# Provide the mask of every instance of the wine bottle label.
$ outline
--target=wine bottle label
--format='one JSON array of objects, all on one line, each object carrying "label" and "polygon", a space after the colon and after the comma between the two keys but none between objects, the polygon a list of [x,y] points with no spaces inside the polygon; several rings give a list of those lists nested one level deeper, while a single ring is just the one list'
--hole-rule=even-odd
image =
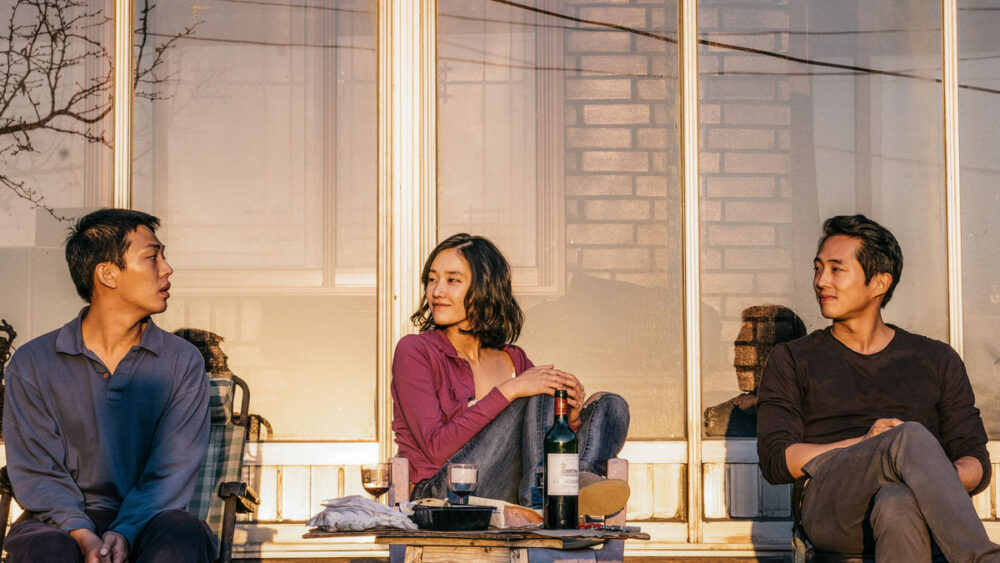
[{"label": "wine bottle label", "polygon": [[547,476],[545,494],[553,496],[573,496],[578,495],[579,488],[578,481],[578,454],[547,454]]}]

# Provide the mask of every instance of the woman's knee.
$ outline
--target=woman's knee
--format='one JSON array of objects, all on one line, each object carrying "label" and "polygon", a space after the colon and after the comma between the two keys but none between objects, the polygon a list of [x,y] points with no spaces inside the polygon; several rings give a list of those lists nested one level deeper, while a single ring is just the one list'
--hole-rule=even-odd
[{"label": "woman's knee", "polygon": [[620,434],[623,436],[627,434],[630,423],[630,415],[628,403],[624,398],[617,394],[608,392],[601,392],[584,411],[585,417],[598,421],[604,432],[611,436]]},{"label": "woman's knee", "polygon": [[585,404],[585,408],[592,407],[617,414],[623,417],[627,420],[629,416],[629,407],[627,401],[621,396],[615,393],[609,392],[597,392],[590,397]]}]

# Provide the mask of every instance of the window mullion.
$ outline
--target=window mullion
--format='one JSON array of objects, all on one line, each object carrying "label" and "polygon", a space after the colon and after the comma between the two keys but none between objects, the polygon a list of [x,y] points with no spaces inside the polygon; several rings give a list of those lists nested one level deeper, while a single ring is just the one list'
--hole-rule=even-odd
[{"label": "window mullion", "polygon": [[114,25],[114,72],[113,111],[114,126],[113,144],[114,166],[113,171],[114,193],[114,208],[130,208],[132,203],[131,182],[132,146],[132,115],[134,91],[133,36],[133,0],[115,0]]},{"label": "window mullion", "polygon": [[957,2],[950,0],[941,0],[942,42],[942,78],[946,223],[948,275],[949,338],[952,346],[959,354],[963,355],[963,294],[962,287],[961,202],[959,158],[958,56],[957,33]]},{"label": "window mullion", "polygon": [[380,455],[384,460],[394,452],[391,428],[391,359],[395,343],[404,335],[414,331],[409,317],[419,304],[420,290],[418,280],[423,260],[436,242],[435,192],[436,188],[436,74],[435,70],[436,0],[383,0],[379,6],[379,47],[378,200],[379,214],[378,237],[379,270],[378,275],[378,387],[377,396]]},{"label": "window mullion", "polygon": [[683,0],[679,3],[680,61],[681,178],[683,194],[685,339],[685,359],[687,378],[687,496],[688,542],[699,544],[702,540],[703,487],[701,452],[701,368],[700,293],[699,186],[698,55],[697,0]]}]

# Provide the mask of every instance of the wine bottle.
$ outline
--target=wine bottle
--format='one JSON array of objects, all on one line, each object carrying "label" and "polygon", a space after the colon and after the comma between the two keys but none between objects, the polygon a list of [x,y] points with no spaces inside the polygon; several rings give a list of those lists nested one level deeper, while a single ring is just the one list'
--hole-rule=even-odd
[{"label": "wine bottle", "polygon": [[578,522],[578,473],[579,469],[578,450],[578,441],[576,435],[570,427],[568,421],[567,390],[556,390],[555,398],[554,422],[547,432],[544,441],[545,460],[544,465],[545,484],[543,509],[544,515],[544,527],[548,529],[576,529]]}]

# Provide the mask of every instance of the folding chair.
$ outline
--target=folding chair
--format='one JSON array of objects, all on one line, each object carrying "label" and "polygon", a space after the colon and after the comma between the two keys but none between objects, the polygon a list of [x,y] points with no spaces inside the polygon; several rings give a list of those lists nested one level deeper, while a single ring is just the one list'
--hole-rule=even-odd
[{"label": "folding chair", "polygon": [[[211,376],[210,415],[211,421],[209,445],[198,474],[194,495],[186,510],[206,521],[219,538],[220,548],[218,563],[227,563],[231,561],[236,514],[254,512],[261,499],[241,478],[244,451],[252,417],[248,413],[250,393],[247,384],[234,374],[219,377]],[[237,387],[241,390],[241,410],[233,413],[234,392]]]}]

